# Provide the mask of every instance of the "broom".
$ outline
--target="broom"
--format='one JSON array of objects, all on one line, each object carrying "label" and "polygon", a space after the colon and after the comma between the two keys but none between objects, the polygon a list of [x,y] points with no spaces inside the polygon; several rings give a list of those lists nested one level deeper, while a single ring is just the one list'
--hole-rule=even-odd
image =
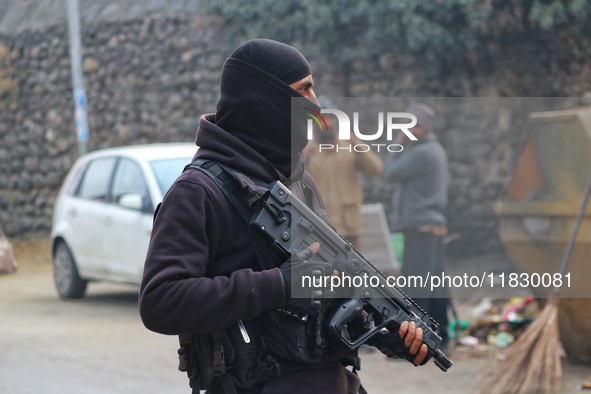
[{"label": "broom", "polygon": [[[560,345],[558,325],[558,299],[560,288],[556,288],[553,297],[549,299],[540,314],[507,350],[503,361],[497,364],[496,368],[491,371],[477,391],[483,394],[542,392],[556,392],[560,390],[562,382],[562,369],[560,357]],[[560,273],[562,277],[566,273],[579,228],[582,221],[591,192],[591,176],[590,176],[579,212],[561,264]]]}]

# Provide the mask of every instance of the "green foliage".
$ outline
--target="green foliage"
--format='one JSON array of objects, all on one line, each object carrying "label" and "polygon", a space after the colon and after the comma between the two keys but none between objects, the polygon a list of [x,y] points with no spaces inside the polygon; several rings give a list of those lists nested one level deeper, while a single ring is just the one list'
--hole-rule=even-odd
[{"label": "green foliage", "polygon": [[468,31],[462,27],[464,16],[458,14],[457,5],[465,0],[438,3],[432,0],[406,0],[393,2],[370,0],[333,0],[321,2],[310,0],[291,0],[283,1],[269,0],[251,1],[229,0],[209,0],[209,11],[226,19],[229,46],[233,47],[248,38],[259,37],[271,38],[304,48],[307,55],[323,66],[339,69],[348,67],[353,59],[364,60],[387,50],[404,55],[422,55],[430,62],[448,64],[467,46],[472,46],[476,43]]},{"label": "green foliage", "polygon": [[569,37],[572,43],[586,46],[590,40],[591,1],[585,0],[404,0],[391,1],[371,0],[261,0],[255,1],[233,0],[207,0],[208,11],[227,20],[228,50],[247,39],[257,37],[270,38],[289,43],[303,50],[307,56],[322,66],[338,70],[347,70],[354,60],[368,60],[385,51],[391,52],[400,58],[422,63],[432,69],[441,71],[467,60],[471,53],[484,51],[491,44],[504,44],[533,37],[542,41],[558,32]]},{"label": "green foliage", "polygon": [[578,35],[589,34],[591,27],[591,3],[587,0],[549,0],[541,1],[533,2],[530,15],[530,20],[537,23],[542,29],[551,31],[557,28],[565,29],[573,34]]}]

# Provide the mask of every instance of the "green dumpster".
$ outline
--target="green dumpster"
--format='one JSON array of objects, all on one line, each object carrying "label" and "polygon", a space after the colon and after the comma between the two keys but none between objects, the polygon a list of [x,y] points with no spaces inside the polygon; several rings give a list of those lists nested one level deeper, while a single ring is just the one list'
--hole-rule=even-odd
[{"label": "green dumpster", "polygon": [[559,278],[562,282],[559,324],[563,346],[572,360],[591,363],[591,202],[588,206],[571,257],[567,277],[553,276],[559,272],[565,249],[572,232],[591,171],[591,108],[579,108],[571,110],[531,113],[526,128],[526,137],[520,151],[504,200],[495,207],[500,221],[500,238],[508,254],[519,270],[537,279],[530,288],[535,297],[548,297],[551,293],[550,287],[543,286],[551,279]]}]

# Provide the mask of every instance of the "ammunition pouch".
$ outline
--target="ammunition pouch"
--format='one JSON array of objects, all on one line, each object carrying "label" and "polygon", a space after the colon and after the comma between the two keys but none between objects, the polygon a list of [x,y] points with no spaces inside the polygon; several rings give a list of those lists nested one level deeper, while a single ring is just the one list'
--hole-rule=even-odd
[{"label": "ammunition pouch", "polygon": [[216,392],[234,393],[238,390],[247,390],[280,374],[279,365],[273,358],[262,351],[254,330],[252,321],[244,321],[241,328],[237,323],[225,331],[212,334],[189,334],[179,335],[180,348],[178,352],[179,356],[179,371],[187,372],[191,386],[195,393],[205,389]]},{"label": "ammunition pouch", "polygon": [[359,361],[356,351],[343,347],[337,342],[326,336],[321,324],[321,317],[317,315],[302,315],[283,308],[263,313],[260,317],[253,321],[241,321],[233,325],[227,331],[210,334],[187,334],[179,336],[179,370],[187,373],[194,393],[204,390],[213,393],[236,393],[236,390],[248,390],[268,380],[288,372],[305,369],[323,368],[338,365],[353,365],[354,369],[359,369]]}]

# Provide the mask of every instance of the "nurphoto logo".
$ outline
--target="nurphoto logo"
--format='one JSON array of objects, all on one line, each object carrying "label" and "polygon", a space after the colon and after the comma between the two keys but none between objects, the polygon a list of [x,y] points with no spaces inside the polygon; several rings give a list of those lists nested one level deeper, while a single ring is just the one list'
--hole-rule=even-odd
[{"label": "nurphoto logo", "polygon": [[[336,132],[330,129],[336,126],[329,124],[323,114],[331,114],[336,117],[338,141],[345,144],[334,144],[323,143],[319,144],[319,151],[335,149],[338,151],[343,150],[359,152],[367,152],[374,149],[378,152],[383,149],[389,152],[400,152],[404,149],[402,145],[396,143],[369,143],[378,140],[386,133],[386,141],[393,142],[395,135],[394,131],[401,130],[411,141],[417,141],[417,139],[410,130],[417,124],[417,119],[415,115],[405,112],[378,112],[378,124],[377,131],[369,133],[361,129],[358,112],[353,112],[353,127],[351,127],[351,121],[349,116],[343,111],[336,109],[321,109],[320,112],[310,108],[305,108],[311,112],[306,112],[310,118],[307,122],[307,140],[314,140],[314,123],[320,129],[320,133]],[[366,142],[364,143],[350,143],[352,142]],[[354,137],[352,136],[351,131],[353,131]],[[408,121],[400,123],[405,120]]]}]

